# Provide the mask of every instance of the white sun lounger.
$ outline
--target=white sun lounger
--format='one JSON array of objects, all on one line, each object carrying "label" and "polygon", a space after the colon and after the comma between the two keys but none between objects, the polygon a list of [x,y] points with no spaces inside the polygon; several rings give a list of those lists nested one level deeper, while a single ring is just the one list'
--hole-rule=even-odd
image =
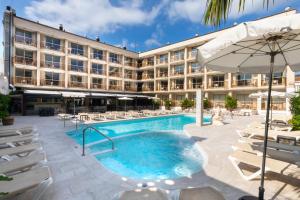
[{"label": "white sun lounger", "polygon": [[4,197],[6,198],[11,197],[15,197],[15,196],[23,193],[32,188],[37,187],[37,191],[34,192],[34,196],[30,199],[33,200],[38,200],[42,196],[44,192],[47,188],[52,182],[52,180],[49,169],[48,167],[39,167],[26,172],[17,174],[11,177],[13,178],[13,179],[9,181],[1,181],[0,184],[0,193],[5,193]]},{"label": "white sun lounger", "polygon": [[21,157],[26,156],[31,152],[42,149],[42,146],[38,143],[32,143],[24,145],[20,146],[7,148],[0,149],[0,157],[4,158],[8,160],[11,160],[7,157],[13,156],[16,156]]},{"label": "white sun lounger", "polygon": [[[261,174],[261,167],[262,157],[254,154],[241,151],[238,150],[233,153],[229,156],[229,159],[240,175],[246,180],[251,180],[257,177]],[[293,164],[286,162],[270,158],[266,158],[265,172],[269,172],[270,171],[276,173],[290,176],[296,178],[300,178],[300,169],[298,164]],[[244,173],[243,169],[238,165],[241,163],[245,164],[251,167],[255,167],[256,171],[248,175]]]},{"label": "white sun lounger", "polygon": [[29,134],[24,135],[13,136],[5,137],[0,137],[0,149],[1,147],[1,146],[5,145],[13,147],[17,145],[25,144],[30,143],[37,140],[37,136],[35,135]]},{"label": "white sun lounger", "polygon": [[0,174],[11,175],[12,173],[14,174],[20,172],[26,171],[30,169],[34,166],[40,164],[38,163],[44,162],[46,161],[46,157],[44,152],[40,152],[36,151],[26,157],[18,158],[0,163]]},{"label": "white sun lounger", "polygon": [[37,133],[37,129],[35,129],[32,127],[22,127],[24,128],[8,129],[1,129],[0,132],[0,137],[4,137],[18,135],[35,134],[35,135],[39,134]]}]

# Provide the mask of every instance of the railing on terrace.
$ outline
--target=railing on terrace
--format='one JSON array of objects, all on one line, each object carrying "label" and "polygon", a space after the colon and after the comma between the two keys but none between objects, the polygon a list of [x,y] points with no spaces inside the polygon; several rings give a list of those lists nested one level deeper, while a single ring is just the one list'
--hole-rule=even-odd
[{"label": "railing on terrace", "polygon": [[154,78],[154,74],[143,74],[142,77],[142,79],[153,79]]},{"label": "railing on terrace", "polygon": [[109,76],[116,77],[122,77],[122,73],[120,72],[109,72]]},{"label": "railing on terrace", "polygon": [[128,91],[136,92],[137,91],[137,87],[133,86],[125,86],[125,90]]},{"label": "railing on terrace", "polygon": [[40,47],[46,49],[48,49],[57,51],[64,52],[64,46],[60,44],[49,43],[45,41],[41,41]]},{"label": "railing on terrace", "polygon": [[122,86],[120,85],[109,85],[109,89],[112,90],[122,90]]},{"label": "railing on terrace", "polygon": [[154,87],[148,86],[144,86],[146,87],[142,87],[142,91],[154,91]]},{"label": "railing on terrace", "polygon": [[106,74],[105,71],[106,70],[96,69],[91,68],[91,72],[92,74],[105,75]]},{"label": "railing on terrace", "polygon": [[183,69],[179,71],[172,71],[171,76],[177,76],[184,75],[184,69]]},{"label": "railing on terrace", "polygon": [[208,88],[210,89],[217,88],[225,88],[227,85],[225,81],[212,81],[212,83],[210,84],[208,84]]},{"label": "railing on terrace", "polygon": [[184,89],[184,84],[176,84],[171,86],[171,90],[180,90]]},{"label": "railing on terrace", "polygon": [[154,61],[152,62],[144,62],[142,63],[142,67],[153,66],[154,66]]},{"label": "railing on terrace", "polygon": [[197,51],[189,51],[188,54],[188,59],[195,59],[197,55]]},{"label": "railing on terrace", "polygon": [[84,50],[74,49],[69,48],[68,51],[69,54],[80,56],[86,56],[85,52],[86,53]]},{"label": "railing on terrace", "polygon": [[91,83],[91,89],[105,89],[106,88],[104,84]]},{"label": "railing on terrace", "polygon": [[90,57],[91,59],[100,60],[105,60],[105,56],[106,57],[104,53],[103,52],[102,56],[96,55],[94,53],[90,53]]},{"label": "railing on terrace", "polygon": [[250,86],[254,87],[258,86],[257,81],[255,80],[236,80],[234,81],[233,79],[232,83],[232,87],[250,87]]},{"label": "railing on terrace", "polygon": [[79,82],[73,81],[69,81],[68,85],[69,87],[80,88],[87,88],[87,83],[85,82]]},{"label": "railing on terrace", "polygon": [[124,61],[124,66],[125,66],[135,67],[135,65],[136,67],[135,62],[132,62]]},{"label": "railing on terrace", "polygon": [[121,59],[116,59],[109,57],[109,62],[113,63],[120,64],[122,63]]},{"label": "railing on terrace", "polygon": [[125,72],[124,78],[129,79],[136,79],[137,77],[138,76],[134,73],[132,74],[128,73],[130,74],[126,73]]},{"label": "railing on terrace", "polygon": [[59,69],[63,69],[64,71],[64,62],[54,62],[50,63],[52,62],[47,62],[43,60],[41,60],[40,65],[42,67],[46,68]]},{"label": "railing on terrace", "polygon": [[16,34],[15,38],[15,42],[18,43],[24,44],[32,46],[36,46],[37,43],[36,42],[33,38],[29,37],[21,36],[17,36]]},{"label": "railing on terrace", "polygon": [[184,60],[184,54],[178,54],[180,55],[175,55],[171,56],[171,62],[180,61]]},{"label": "railing on terrace", "polygon": [[53,80],[45,79],[41,79],[40,82],[41,86],[50,86],[63,87],[65,86],[65,82],[60,80]]},{"label": "railing on terrace", "polygon": [[159,72],[158,74],[157,72],[157,77],[168,77],[168,72]]},{"label": "railing on terrace", "polygon": [[14,83],[17,84],[33,85],[36,85],[36,79],[31,77],[28,77],[16,76],[14,80]]},{"label": "railing on terrace", "polygon": [[195,73],[203,73],[203,68],[201,67],[193,68],[189,67],[189,71],[188,71],[190,74]]},{"label": "railing on terrace", "polygon": [[194,84],[190,84],[188,88],[189,89],[203,89],[203,84],[201,83],[196,83]]},{"label": "railing on terrace", "polygon": [[168,90],[168,86],[161,86],[157,88],[157,91],[167,91]]},{"label": "railing on terrace", "polygon": [[36,66],[36,60],[35,60],[32,58],[20,56],[15,56],[14,58],[14,62],[18,64],[28,65],[35,66]]},{"label": "railing on terrace", "polygon": [[157,59],[156,62],[157,65],[168,64],[168,58],[164,59]]},{"label": "railing on terrace", "polygon": [[87,73],[87,68],[85,66],[81,67],[80,67],[76,65],[71,65],[69,64],[68,70],[71,71],[80,72]]},{"label": "railing on terrace", "polygon": [[[286,81],[286,79],[284,78],[280,78],[276,79],[273,79],[272,84],[275,85],[285,85]],[[267,79],[263,79],[261,82],[261,85],[264,86],[268,86],[268,80]]]}]

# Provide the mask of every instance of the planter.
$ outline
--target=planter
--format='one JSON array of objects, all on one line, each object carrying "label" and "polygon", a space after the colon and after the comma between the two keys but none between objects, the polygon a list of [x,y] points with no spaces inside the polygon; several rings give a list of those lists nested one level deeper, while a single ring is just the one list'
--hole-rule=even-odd
[{"label": "planter", "polygon": [[10,116],[8,117],[6,117],[2,119],[2,124],[5,126],[9,125],[13,125],[14,123],[14,118]]}]

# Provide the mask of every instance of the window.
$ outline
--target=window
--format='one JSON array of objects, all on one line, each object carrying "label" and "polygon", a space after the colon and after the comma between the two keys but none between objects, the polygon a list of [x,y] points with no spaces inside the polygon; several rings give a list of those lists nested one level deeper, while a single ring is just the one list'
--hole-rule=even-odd
[{"label": "window", "polygon": [[93,59],[95,59],[103,60],[103,51],[101,50],[93,49],[93,55],[92,53]]},{"label": "window", "polygon": [[300,80],[300,71],[296,71],[298,72],[295,72],[295,81],[299,82]]},{"label": "window", "polygon": [[33,40],[32,33],[27,31],[23,30],[17,28],[16,31],[15,36],[16,34],[15,38],[17,42],[19,42],[27,44],[32,44],[33,42]]},{"label": "window", "polygon": [[17,69],[16,68],[15,74],[16,72],[16,77],[20,77],[31,78],[32,76],[32,71],[31,70]]},{"label": "window", "polygon": [[154,57],[151,57],[146,59],[147,65],[147,66],[151,66],[154,65]]},{"label": "window", "polygon": [[252,77],[251,74],[238,74],[237,76],[237,80],[241,81],[244,80],[251,80]]},{"label": "window", "polygon": [[47,67],[60,68],[60,58],[61,57],[52,55],[46,54],[45,54],[45,66]]},{"label": "window", "polygon": [[223,87],[224,85],[224,77],[225,79],[224,75],[216,75],[218,76],[213,76],[212,80],[213,82],[213,86],[216,87]]},{"label": "window", "polygon": [[109,70],[109,75],[114,76],[118,76],[116,77],[120,76],[120,71],[118,67],[111,67],[110,65]]},{"label": "window", "polygon": [[97,78],[93,78],[92,81],[93,84],[102,85],[102,79]]},{"label": "window", "polygon": [[84,72],[84,70],[83,61],[79,60],[71,59],[71,70],[74,71]]},{"label": "window", "polygon": [[79,55],[83,56],[84,54],[84,50],[83,46],[78,44],[72,43],[71,44],[71,54]]},{"label": "window", "polygon": [[57,39],[52,37],[46,36],[45,45],[46,48],[59,51],[61,48],[61,44],[59,43],[61,43],[60,39]]},{"label": "window", "polygon": [[199,63],[191,63],[191,71],[192,73],[196,73],[201,71],[201,67]]},{"label": "window", "polygon": [[103,65],[101,64],[92,63],[92,73],[97,74],[104,74],[103,69]]},{"label": "window", "polygon": [[168,55],[166,54],[162,55],[160,55],[159,58],[159,63],[167,63],[168,61]]},{"label": "window", "polygon": [[184,74],[184,65],[178,65],[174,67],[174,73],[175,75],[180,74]]},{"label": "window", "polygon": [[175,51],[174,54],[174,60],[183,60],[184,58],[184,51],[180,50],[181,51]]},{"label": "window", "polygon": [[109,61],[115,63],[120,63],[119,59],[118,56],[119,58],[118,54],[113,53],[109,53]]},{"label": "window", "polygon": [[32,51],[28,51],[20,49],[16,49],[16,56],[15,60],[17,63],[28,64],[32,65],[34,64],[33,61],[33,53]]},{"label": "window", "polygon": [[59,73],[47,72],[45,72],[45,81],[47,85],[53,85],[58,86],[59,84]]},{"label": "window", "polygon": [[[279,72],[277,72],[273,74],[273,84],[282,84],[283,82],[283,73]],[[265,79],[265,84],[268,84],[269,76],[269,74],[266,74]]]}]

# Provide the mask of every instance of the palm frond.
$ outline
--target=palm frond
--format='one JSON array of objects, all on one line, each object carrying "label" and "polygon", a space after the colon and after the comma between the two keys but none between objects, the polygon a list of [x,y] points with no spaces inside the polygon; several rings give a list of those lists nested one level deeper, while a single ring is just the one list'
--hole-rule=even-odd
[{"label": "palm frond", "polygon": [[[204,13],[204,23],[208,25],[219,26],[223,20],[224,22],[227,20],[228,16],[229,13],[234,0],[207,0],[206,5],[206,9]],[[238,8],[234,8],[234,9],[238,9],[239,12],[242,12],[245,8],[246,0],[239,0]],[[270,1],[272,1],[274,5],[274,1],[276,0],[263,0],[263,7],[268,9],[269,7]]]}]

